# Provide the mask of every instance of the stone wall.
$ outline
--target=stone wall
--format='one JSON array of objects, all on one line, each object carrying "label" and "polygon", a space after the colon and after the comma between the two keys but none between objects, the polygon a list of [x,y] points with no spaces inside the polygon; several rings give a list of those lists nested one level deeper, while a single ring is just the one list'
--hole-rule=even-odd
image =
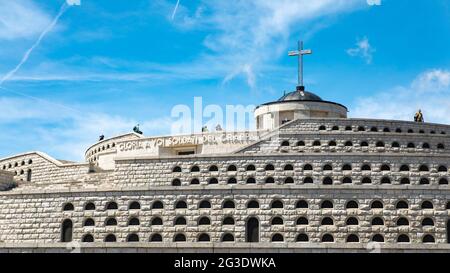
[{"label": "stone wall", "polygon": [[280,152],[284,153],[295,152],[325,152],[329,153],[336,152],[369,152],[382,153],[386,152],[410,154],[413,153],[448,153],[450,146],[450,126],[445,125],[425,124],[420,124],[408,122],[402,122],[371,120],[345,119],[332,120],[328,119],[314,119],[312,120],[296,120],[281,127],[280,130],[272,132],[260,141],[252,144],[239,151],[245,153],[276,153]]},{"label": "stone wall", "polygon": [[449,137],[437,136],[411,135],[401,136],[394,134],[380,134],[354,133],[349,134],[327,133],[311,133],[309,134],[298,134],[294,135],[282,134],[264,140],[240,151],[247,154],[264,153],[302,153],[307,152],[338,153],[348,153],[352,152],[363,153],[393,153],[410,154],[415,153],[438,154],[448,153],[450,146]]},{"label": "stone wall", "polygon": [[[108,234],[112,234],[117,237],[117,242],[126,242],[129,234],[138,234],[140,242],[148,242],[150,237],[156,233],[161,235],[164,243],[172,243],[176,234],[185,234],[187,242],[196,242],[201,233],[209,234],[211,242],[221,242],[226,233],[232,234],[236,242],[244,243],[246,234],[246,222],[249,217],[256,217],[260,223],[260,243],[270,243],[275,234],[282,235],[286,243],[295,243],[298,234],[307,234],[309,243],[321,243],[324,234],[332,235],[335,243],[345,243],[350,234],[357,235],[361,243],[368,243],[376,233],[382,235],[387,243],[395,244],[400,234],[408,235],[412,243],[421,245],[425,235],[432,235],[437,243],[443,244],[447,243],[447,224],[450,214],[450,192],[435,188],[424,191],[421,187],[411,186],[407,191],[399,187],[373,186],[362,189],[352,188],[337,190],[322,186],[296,187],[263,187],[253,188],[244,186],[239,188],[222,186],[212,189],[194,189],[186,187],[177,189],[171,187],[154,190],[135,189],[118,191],[104,190],[35,193],[23,194],[10,192],[0,193],[0,242],[11,243],[55,243],[60,241],[61,225],[66,218],[73,222],[73,240],[80,242],[85,235],[90,234],[95,238],[95,242],[102,242]],[[372,225],[372,221],[376,216],[384,219],[384,224],[379,226]],[[88,217],[96,221],[94,226],[84,228],[83,224]],[[224,225],[223,221],[225,217],[234,217],[235,225]],[[117,220],[117,226],[106,226],[107,219],[112,217]],[[187,202],[187,208],[176,209],[176,203],[181,200]],[[186,225],[175,225],[177,217],[184,217],[187,221]],[[234,202],[236,208],[223,208],[224,202],[228,200]],[[164,224],[153,226],[149,223],[159,216]],[[200,217],[207,217],[210,221],[210,225],[199,225]],[[397,222],[402,216],[410,222],[405,226],[399,226]],[[259,208],[246,208],[251,200],[259,202]],[[308,208],[296,208],[299,200],[307,201]],[[332,202],[334,208],[320,208],[325,200]],[[106,205],[111,202],[117,202],[118,209],[108,210]],[[211,208],[199,208],[201,202],[206,200],[211,203]],[[423,226],[422,221],[429,217],[433,222],[433,226]],[[407,209],[396,208],[399,201],[405,201],[408,205]],[[330,225],[323,225],[322,220],[326,217],[330,217],[334,223]],[[355,217],[359,222],[355,225],[349,225],[347,221],[350,217]],[[139,218],[140,225],[129,225],[129,219]],[[424,200],[431,202],[433,209],[422,208]],[[85,205],[89,202],[94,202],[95,210],[86,210]],[[308,224],[298,225],[299,216],[307,218]],[[374,201],[382,202],[383,208],[371,208]],[[152,208],[156,201],[161,201],[164,207],[160,209]],[[284,223],[275,225],[271,222],[276,217],[280,217]],[[64,206],[69,203],[73,204],[74,210],[63,211]],[[139,203],[140,208],[132,209],[128,206],[135,201]],[[275,201],[282,201],[282,208],[273,208]],[[347,208],[350,201],[355,201],[358,208]]]},{"label": "stone wall", "polygon": [[0,160],[0,168],[3,170],[14,173],[15,180],[20,181],[25,184],[30,183],[37,184],[53,182],[51,183],[68,182],[80,180],[89,172],[90,168],[89,164],[67,163],[63,163],[50,157],[42,153],[33,152]]},{"label": "stone wall", "polygon": [[[336,131],[334,127],[338,127],[337,131],[344,132],[361,132],[360,129],[368,133],[384,132],[384,129],[388,128],[392,132],[396,133],[397,129],[401,129],[401,133],[412,134],[421,134],[438,135],[444,132],[446,135],[450,135],[450,125],[427,123],[419,123],[403,121],[388,120],[366,119],[298,119],[281,127],[281,131],[285,132],[296,133],[303,131],[303,132]],[[371,131],[376,127],[376,132]],[[351,127],[350,131],[345,127]],[[324,130],[319,127],[325,126]]]},{"label": "stone wall", "polygon": [[80,175],[80,179],[76,180],[49,181],[36,184],[34,183],[22,183],[19,188],[14,189],[15,193],[41,192],[54,191],[62,191],[90,189],[94,189],[106,187],[110,187],[113,183],[114,179],[114,171],[98,171],[93,173],[87,173],[83,175]]},{"label": "stone wall", "polygon": [[0,170],[0,183],[6,183],[13,182],[14,180],[14,175],[13,173]]},{"label": "stone wall", "polygon": [[[355,187],[364,187],[361,183],[363,178],[367,177],[371,178],[373,184],[380,184],[383,177],[389,177],[392,185],[400,184],[402,178],[410,178],[410,185],[419,184],[422,178],[429,179],[430,185],[445,184],[443,179],[449,180],[449,166],[450,158],[446,155],[426,156],[422,155],[410,156],[399,155],[347,154],[317,154],[302,154],[301,156],[285,154],[277,155],[250,155],[214,157],[201,157],[161,159],[139,159],[133,160],[121,159],[116,162],[114,185],[126,187],[151,187],[170,186],[175,179],[179,179],[182,185],[186,186],[191,185],[194,179],[198,179],[201,185],[209,185],[212,179],[217,179],[218,184],[223,185],[229,184],[229,178],[235,178],[238,185],[248,184],[247,179],[254,178],[257,184],[265,184],[268,177],[275,179],[275,184],[284,184],[287,178],[292,178],[295,185],[304,185],[305,178],[312,178],[315,184],[322,184],[324,177],[331,177],[335,186],[342,185],[345,177],[351,178]],[[255,165],[255,171],[246,171],[249,165]],[[409,171],[400,171],[402,165],[408,165]],[[371,171],[362,170],[363,165],[370,165]],[[420,166],[426,166],[430,171],[420,171]],[[350,165],[352,170],[343,170],[344,165]],[[235,166],[237,171],[228,171],[229,166]],[[271,164],[275,169],[266,171],[266,167]],[[324,170],[325,165],[330,165],[333,170]],[[174,172],[174,167],[181,167],[181,172]],[[217,166],[218,171],[209,171],[212,166]],[[292,165],[293,170],[284,170],[288,165]],[[305,165],[311,165],[312,170],[305,170]],[[382,170],[383,165],[388,166],[391,170]],[[200,171],[191,171],[194,166],[198,167]],[[423,185],[425,190],[429,185]]]},{"label": "stone wall", "polygon": [[[394,249],[398,240],[407,238],[413,247],[433,249],[448,243],[450,211],[450,185],[449,126],[400,122],[387,122],[367,120],[297,120],[286,125],[266,139],[249,146],[241,151],[250,153],[162,157],[126,156],[116,157],[113,171],[91,173],[93,167],[88,164],[64,163],[41,153],[30,153],[0,160],[0,167],[5,171],[16,173],[15,180],[22,180],[20,187],[8,192],[0,192],[0,243],[13,244],[23,243],[50,244],[60,242],[62,223],[70,221],[73,225],[73,241],[80,242],[92,235],[94,245],[102,243],[108,235],[114,236],[119,244],[134,238],[145,244],[156,234],[161,235],[163,242],[154,244],[171,248],[177,235],[182,235],[191,243],[207,236],[211,244],[222,244],[226,236],[238,244],[246,242],[246,222],[251,217],[258,218],[260,243],[255,245],[273,245],[297,249],[299,244],[310,245],[311,249],[348,246],[349,237],[366,245],[377,235],[381,236],[389,249]],[[386,143],[401,142],[401,148],[376,147],[379,140]],[[96,145],[86,153],[89,158],[100,155]],[[188,208],[176,208],[177,201],[185,201]],[[224,201],[232,201],[235,208],[223,208]],[[258,201],[259,208],[248,208],[249,201]],[[163,225],[150,225],[155,218],[161,218]],[[300,199],[308,203],[306,208],[296,207]],[[323,201],[330,201],[333,208],[322,208]],[[106,209],[111,202],[116,202],[119,209]],[[224,224],[225,217],[233,217],[234,224]],[[152,208],[156,201],[163,202],[163,208]],[[419,146],[426,142],[432,146],[426,151]],[[112,217],[117,221],[117,225],[105,225]],[[85,207],[91,201],[96,208],[88,211]],[[210,202],[211,207],[200,207],[202,201]],[[365,148],[357,145],[366,140],[370,145]],[[184,217],[186,224],[176,225],[179,218]],[[88,218],[94,222],[94,226],[84,226]],[[353,147],[346,147],[344,141],[354,141]],[[381,202],[382,208],[372,207],[375,201]],[[297,141],[306,141],[305,146],[298,148]],[[416,143],[415,149],[404,146],[411,142]],[[313,142],[318,140],[325,144],[315,147]],[[372,223],[375,218],[384,222],[380,225]],[[328,143],[332,140],[337,141],[335,149]],[[297,243],[300,234],[307,242]],[[439,143],[445,145],[445,149],[436,149]],[[404,201],[407,208],[396,207]],[[323,242],[324,238],[331,238],[333,242]],[[284,242],[272,242],[276,237]],[[30,170],[32,181],[27,181]],[[210,223],[202,226],[202,220]],[[132,225],[138,219],[139,225]],[[398,127],[402,133],[395,132]]]},{"label": "stone wall", "polygon": [[257,121],[257,129],[267,129],[271,130],[280,126],[284,120],[304,119],[323,118],[328,118],[332,119],[341,118],[347,118],[347,109],[345,106],[331,102],[321,101],[303,101],[299,104],[298,101],[284,101],[282,102],[270,103],[259,106],[255,110],[254,114]]}]

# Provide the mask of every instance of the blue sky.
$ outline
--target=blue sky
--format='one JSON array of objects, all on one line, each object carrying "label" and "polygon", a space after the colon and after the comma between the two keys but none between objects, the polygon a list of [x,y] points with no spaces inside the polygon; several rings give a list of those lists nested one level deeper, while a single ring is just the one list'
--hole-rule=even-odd
[{"label": "blue sky", "polygon": [[[410,120],[416,108],[422,108],[427,121],[450,124],[450,4],[448,0],[382,0],[380,6],[369,6],[366,0],[216,0],[182,0],[172,18],[177,0],[81,0],[81,5],[63,7],[63,13],[54,21],[66,0],[0,0],[0,78],[4,79],[0,91],[0,157],[28,151],[40,150],[60,159],[82,160],[85,148],[96,141],[100,134],[111,136],[128,132],[138,122],[147,136],[169,134],[172,122],[171,109],[178,104],[192,105],[194,96],[203,97],[203,104],[234,105],[254,105],[278,99],[285,90],[294,90],[296,83],[296,60],[288,57],[286,51],[296,49],[296,41],[301,38],[315,53],[305,57],[305,80],[307,89],[327,100],[336,101],[349,107],[351,117],[366,117]],[[14,74],[7,76],[21,61],[25,53],[33,47],[28,58]]]}]

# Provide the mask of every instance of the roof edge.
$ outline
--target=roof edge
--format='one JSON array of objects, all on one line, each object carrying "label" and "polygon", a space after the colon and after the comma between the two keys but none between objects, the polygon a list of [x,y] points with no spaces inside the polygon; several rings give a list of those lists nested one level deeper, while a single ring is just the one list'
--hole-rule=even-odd
[{"label": "roof edge", "polygon": [[261,106],[265,106],[277,104],[280,104],[296,102],[300,103],[303,102],[311,102],[320,103],[331,104],[339,106],[345,108],[347,112],[349,112],[347,107],[339,103],[328,101],[323,101],[325,100],[320,101],[314,100],[291,100],[289,101],[274,101],[262,104],[256,107],[256,109],[260,108]]}]

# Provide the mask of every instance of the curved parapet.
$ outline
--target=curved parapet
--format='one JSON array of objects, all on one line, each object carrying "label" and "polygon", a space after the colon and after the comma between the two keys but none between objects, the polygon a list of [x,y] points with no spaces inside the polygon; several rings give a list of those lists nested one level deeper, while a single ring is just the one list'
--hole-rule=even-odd
[{"label": "curved parapet", "polygon": [[169,157],[176,156],[180,157],[194,155],[230,154],[234,151],[246,146],[259,140],[261,136],[268,132],[264,131],[255,131],[227,132],[216,132],[188,135],[166,136],[135,139],[118,141],[117,146],[117,154],[118,158],[160,157]]},{"label": "curved parapet", "polygon": [[104,170],[113,170],[115,166],[115,161],[117,157],[130,157],[151,156],[155,157],[172,156],[181,156],[197,154],[214,154],[229,153],[242,147],[258,140],[260,135],[266,133],[263,131],[258,132],[254,131],[249,132],[216,132],[186,135],[168,136],[146,137],[133,133],[119,136],[101,141],[88,148],[85,155],[86,161]]},{"label": "curved parapet", "polygon": [[113,169],[114,163],[113,159],[117,151],[116,146],[118,142],[128,140],[134,140],[139,139],[144,137],[136,133],[130,133],[126,134],[117,136],[97,142],[86,150],[85,155],[85,161],[94,164],[103,169]]}]

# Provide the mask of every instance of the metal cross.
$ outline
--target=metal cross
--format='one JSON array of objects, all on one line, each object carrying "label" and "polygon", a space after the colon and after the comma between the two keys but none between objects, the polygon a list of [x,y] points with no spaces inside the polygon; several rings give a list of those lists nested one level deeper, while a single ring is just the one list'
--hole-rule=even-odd
[{"label": "metal cross", "polygon": [[303,47],[303,41],[299,41],[298,46],[298,50],[296,51],[289,51],[288,55],[291,56],[298,56],[298,85],[303,87],[304,86],[303,75],[303,55],[307,55],[312,54],[312,50],[308,49],[309,50],[304,50]]}]

